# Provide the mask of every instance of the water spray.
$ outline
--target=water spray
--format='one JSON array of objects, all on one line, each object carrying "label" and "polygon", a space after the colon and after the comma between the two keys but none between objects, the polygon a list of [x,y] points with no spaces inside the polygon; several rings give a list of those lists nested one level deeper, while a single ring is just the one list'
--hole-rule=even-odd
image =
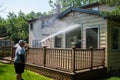
[{"label": "water spray", "polygon": [[79,25],[81,24],[76,24],[72,25],[66,28],[55,33],[50,35],[50,36],[47,37],[41,40],[39,43],[43,42],[48,39],[51,38],[52,38],[60,34],[65,33],[66,33],[75,29],[81,26]]}]

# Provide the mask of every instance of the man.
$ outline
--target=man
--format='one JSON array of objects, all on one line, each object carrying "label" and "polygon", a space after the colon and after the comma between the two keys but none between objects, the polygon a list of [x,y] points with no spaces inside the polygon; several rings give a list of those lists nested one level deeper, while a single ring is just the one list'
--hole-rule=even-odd
[{"label": "man", "polygon": [[16,80],[23,80],[22,77],[22,73],[24,72],[25,62],[25,58],[26,52],[24,48],[25,42],[24,40],[19,40],[18,44],[19,44],[16,49],[15,53],[14,64],[16,75]]}]

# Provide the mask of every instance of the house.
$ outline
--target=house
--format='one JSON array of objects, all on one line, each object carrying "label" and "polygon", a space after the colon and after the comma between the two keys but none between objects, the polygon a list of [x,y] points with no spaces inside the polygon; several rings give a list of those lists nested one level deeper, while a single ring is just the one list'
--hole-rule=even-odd
[{"label": "house", "polygon": [[111,19],[110,16],[102,16],[100,12],[103,11],[111,11],[116,7],[112,7],[104,4],[95,3],[87,5],[77,8],[71,7],[59,14],[47,16],[44,16],[40,18],[31,20],[29,22],[30,26],[29,27],[29,46],[32,47],[36,48],[44,46],[46,46],[50,48],[70,48],[75,45],[79,40],[81,45],[80,47],[84,49],[88,48],[92,46],[94,48],[105,48],[106,62],[106,68],[107,66],[108,70],[115,69],[120,69],[120,28],[120,23],[118,19]]}]

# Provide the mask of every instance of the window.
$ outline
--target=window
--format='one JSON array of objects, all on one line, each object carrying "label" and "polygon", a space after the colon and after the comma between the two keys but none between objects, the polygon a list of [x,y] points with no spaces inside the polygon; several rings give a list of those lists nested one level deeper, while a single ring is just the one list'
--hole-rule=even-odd
[{"label": "window", "polygon": [[94,48],[99,48],[99,27],[95,27],[91,28],[86,28],[86,48],[90,48],[92,46]]},{"label": "window", "polygon": [[41,43],[39,41],[41,40],[32,40],[32,48],[37,48],[41,47]]},{"label": "window", "polygon": [[97,7],[90,8],[93,10],[98,11],[99,9],[98,5]]},{"label": "window", "polygon": [[55,48],[61,48],[62,46],[61,47],[62,41],[62,35],[59,35],[55,37]]},{"label": "window", "polygon": [[49,25],[48,24],[48,20],[45,20],[44,25],[45,26]]},{"label": "window", "polygon": [[65,47],[68,48],[72,48],[74,46],[78,48],[82,48],[82,44],[81,35],[81,27],[77,27],[79,28],[73,29],[73,30],[66,33],[66,42]]},{"label": "window", "polygon": [[44,28],[45,21],[43,20],[41,23],[41,28]]},{"label": "window", "polygon": [[30,23],[30,30],[33,30],[33,23]]},{"label": "window", "polygon": [[120,39],[120,29],[117,29],[113,28],[112,31],[112,49],[115,50],[120,50],[120,41],[119,43]]}]

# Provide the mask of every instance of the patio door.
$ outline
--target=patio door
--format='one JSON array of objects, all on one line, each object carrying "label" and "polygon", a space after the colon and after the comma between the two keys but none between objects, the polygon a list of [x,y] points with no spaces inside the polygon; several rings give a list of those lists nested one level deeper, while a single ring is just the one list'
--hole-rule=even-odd
[{"label": "patio door", "polygon": [[94,48],[99,48],[99,27],[94,27],[90,28],[86,28],[86,48],[90,48],[92,46]]}]

